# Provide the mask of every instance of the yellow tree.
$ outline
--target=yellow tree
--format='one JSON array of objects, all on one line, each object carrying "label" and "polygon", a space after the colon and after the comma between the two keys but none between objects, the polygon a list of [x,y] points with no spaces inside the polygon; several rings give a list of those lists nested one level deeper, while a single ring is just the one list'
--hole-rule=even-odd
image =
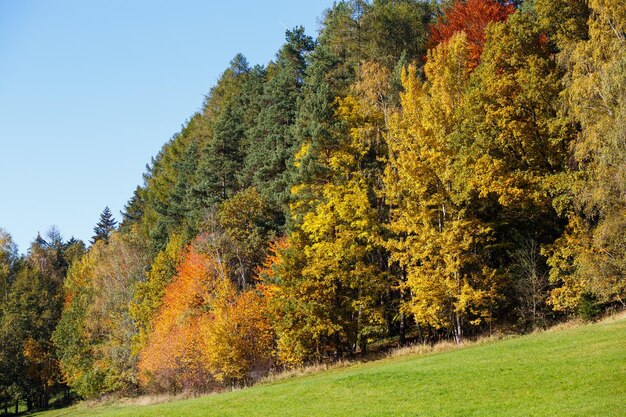
[{"label": "yellow tree", "polygon": [[293,203],[290,207],[294,224],[289,247],[283,251],[272,301],[281,360],[290,365],[300,364],[309,360],[319,360],[325,357],[354,353],[357,349],[364,350],[372,339],[385,333],[385,321],[381,299],[389,288],[385,270],[386,258],[381,245],[380,204],[375,192],[381,171],[378,157],[384,146],[383,138],[389,81],[389,72],[383,66],[373,63],[362,63],[360,79],[352,88],[350,96],[336,100],[337,131],[333,132],[335,140],[332,146],[313,149],[305,143],[297,157],[297,166],[314,151],[317,164],[323,167],[324,174],[297,185],[292,190]]},{"label": "yellow tree", "polygon": [[[313,209],[303,215],[302,222],[291,236],[291,247],[284,253],[288,258],[279,270],[280,280],[279,290],[274,299],[282,305],[281,318],[277,324],[281,356],[286,363],[296,364],[330,355],[336,356],[354,351],[358,344],[364,350],[370,337],[380,333],[384,321],[377,302],[385,286],[384,272],[379,268],[377,255],[380,230],[375,211],[368,197],[368,188],[363,173],[353,169],[356,158],[348,152],[336,151],[328,162],[334,170],[334,182],[315,187],[318,196]],[[297,205],[293,205],[292,210],[297,210]],[[294,192],[300,191],[296,186]]]},{"label": "yellow tree", "polygon": [[135,233],[123,234],[115,231],[107,241],[99,240],[90,248],[89,252],[72,265],[65,280],[66,298],[63,314],[53,336],[59,354],[62,371],[68,384],[83,397],[93,397],[107,392],[133,390],[137,383],[136,358],[131,351],[131,342],[137,331],[129,311],[129,307],[137,284],[143,280],[148,259],[146,245]]},{"label": "yellow tree", "polygon": [[267,299],[261,292],[251,288],[239,293],[231,282],[223,282],[212,308],[212,319],[205,321],[200,329],[205,345],[203,357],[207,368],[218,382],[234,384],[239,383],[247,384],[266,374],[274,363],[274,334],[268,318],[267,305]]},{"label": "yellow tree", "polygon": [[[580,131],[572,145],[574,163],[562,186],[567,192],[566,203],[556,207],[568,217],[568,224],[564,235],[546,250],[551,268],[551,280],[559,286],[552,291],[550,300],[556,310],[574,310],[590,303],[626,303],[626,236],[624,232],[626,224],[626,99],[626,9],[622,2],[609,0],[569,1],[571,2],[538,0],[536,6],[540,20],[552,33],[560,50],[558,57],[568,71],[565,78],[566,86],[563,97],[568,116],[580,125]],[[567,11],[567,20],[553,14],[555,8]]]},{"label": "yellow tree", "polygon": [[507,21],[490,25],[487,31],[487,41],[480,65],[472,75],[473,81],[463,108],[464,125],[463,131],[468,163],[474,171],[474,175],[468,175],[469,187],[477,192],[480,198],[494,197],[500,206],[528,211],[525,215],[546,216],[551,209],[551,200],[545,185],[550,177],[562,171],[567,157],[567,147],[573,135],[573,125],[559,112],[558,97],[563,89],[561,81],[563,74],[554,61],[550,44],[532,15],[518,10]]},{"label": "yellow tree", "polygon": [[418,80],[415,67],[409,66],[402,79],[404,92],[401,96],[402,110],[392,118],[388,140],[389,154],[385,175],[385,195],[390,206],[390,229],[393,237],[386,242],[392,260],[399,263],[406,275],[406,287],[413,297],[403,307],[413,314],[418,323],[450,331],[458,342],[467,324],[476,325],[490,318],[490,309],[496,297],[498,276],[495,271],[487,266],[482,257],[484,248],[489,240],[490,228],[468,212],[465,185],[458,174],[459,150],[450,136],[459,122],[457,114],[463,100],[470,73],[468,64],[469,51],[465,33],[456,34],[447,42],[430,51],[425,69],[427,82],[423,83]]},{"label": "yellow tree", "polygon": [[[531,294],[531,281],[545,290],[548,284],[543,277],[547,274],[546,258],[540,252],[542,246],[553,242],[562,230],[563,223],[555,209],[564,204],[565,196],[572,183],[565,176],[568,164],[572,162],[568,157],[568,149],[575,136],[575,125],[564,114],[560,101],[564,88],[563,80],[564,72],[555,59],[554,44],[540,24],[531,6],[517,10],[504,22],[494,23],[487,27],[486,43],[479,66],[473,72],[459,116],[463,119],[457,135],[465,168],[460,176],[466,184],[466,192],[474,201],[477,216],[488,220],[493,229],[494,244],[491,256],[492,264],[506,273],[512,301],[521,307]],[[562,24],[570,30],[576,27],[569,20],[569,16],[578,14],[577,10],[565,8]],[[522,308],[519,318],[523,325],[528,325],[526,316]],[[530,269],[526,261],[529,257],[535,261]],[[540,308],[547,308],[542,300]]]}]

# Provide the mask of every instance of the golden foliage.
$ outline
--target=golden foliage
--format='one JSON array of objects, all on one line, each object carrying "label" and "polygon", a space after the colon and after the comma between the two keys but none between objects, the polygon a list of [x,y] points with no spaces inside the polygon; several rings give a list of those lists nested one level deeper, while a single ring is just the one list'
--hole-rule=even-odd
[{"label": "golden foliage", "polygon": [[402,110],[392,118],[389,139],[389,159],[384,178],[386,198],[391,207],[390,229],[394,235],[387,243],[392,259],[406,270],[406,282],[402,284],[412,295],[404,308],[414,315],[418,323],[451,330],[457,339],[461,338],[464,320],[475,326],[490,317],[490,307],[497,297],[498,275],[481,260],[481,253],[489,239],[490,227],[469,215],[465,207],[464,194],[466,184],[458,181],[458,148],[451,137],[469,78],[470,68],[467,64],[469,51],[465,34],[457,33],[447,42],[430,51],[425,71],[428,82],[422,83],[417,79],[415,67],[410,66],[403,76],[404,92],[401,96]]},{"label": "golden foliage", "polygon": [[154,330],[147,345],[140,353],[140,380],[143,385],[169,390],[192,389],[205,389],[216,381],[244,381],[252,376],[255,369],[269,366],[272,355],[272,333],[265,317],[265,299],[253,290],[238,293],[234,284],[229,280],[225,266],[215,257],[201,252],[191,245],[184,256],[174,280],[167,286],[161,307],[153,322]]}]

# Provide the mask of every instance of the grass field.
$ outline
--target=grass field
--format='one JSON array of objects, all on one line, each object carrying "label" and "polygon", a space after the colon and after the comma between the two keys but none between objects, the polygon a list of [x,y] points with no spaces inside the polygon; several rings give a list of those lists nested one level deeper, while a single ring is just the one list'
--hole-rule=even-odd
[{"label": "grass field", "polygon": [[69,416],[362,416],[539,416],[626,417],[626,316],[622,315],[603,322],[479,344],[449,351],[419,355],[400,356],[261,385],[252,388],[187,400],[143,406],[106,406],[89,408],[81,404],[70,408],[37,414],[42,417]]}]

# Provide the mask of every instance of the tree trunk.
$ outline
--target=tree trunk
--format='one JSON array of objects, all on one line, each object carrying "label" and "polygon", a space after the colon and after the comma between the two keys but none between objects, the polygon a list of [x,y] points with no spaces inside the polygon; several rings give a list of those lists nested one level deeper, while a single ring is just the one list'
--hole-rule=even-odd
[{"label": "tree trunk", "polygon": [[399,346],[401,347],[405,345],[406,343],[406,320],[405,313],[401,311],[400,315],[400,319],[399,338]]},{"label": "tree trunk", "polygon": [[456,313],[455,314],[454,333],[455,343],[460,344],[462,340],[462,329],[461,320],[460,316]]},{"label": "tree trunk", "polygon": [[[399,346],[403,347],[406,343],[406,316],[403,310],[400,313],[399,344]],[[405,298],[405,292],[402,288],[400,291],[400,310],[405,306],[403,306]],[[404,267],[402,268],[401,277],[402,283],[406,283],[406,268]],[[418,328],[419,330],[419,325]]]},{"label": "tree trunk", "polygon": [[335,359],[337,359],[337,360],[341,358],[341,353],[342,353],[340,349],[340,337],[338,333],[335,333],[333,337],[334,338],[335,346]]},{"label": "tree trunk", "polygon": [[418,322],[417,324],[417,328],[419,340],[421,344],[425,344],[425,342],[426,342],[424,337],[420,326]]},{"label": "tree trunk", "polygon": [[359,343],[359,347],[361,355],[363,355],[367,353],[367,341],[365,338],[361,338],[360,342]]}]

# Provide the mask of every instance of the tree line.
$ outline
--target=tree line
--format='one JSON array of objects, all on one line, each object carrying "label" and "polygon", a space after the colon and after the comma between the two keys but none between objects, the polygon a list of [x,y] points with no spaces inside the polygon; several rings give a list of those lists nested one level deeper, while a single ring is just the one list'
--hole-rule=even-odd
[{"label": "tree line", "polygon": [[207,391],[252,383],[269,372],[363,354],[375,343],[458,341],[498,330],[526,332],[575,315],[588,318],[625,305],[626,287],[626,11],[618,0],[464,0],[433,2],[414,0],[341,0],[324,12],[318,37],[313,40],[300,26],[286,32],[285,42],[269,64],[252,66],[237,54],[205,99],[202,106],[152,160],[117,224],[106,208],[88,247],[78,240],[64,241],[56,229],[34,240],[27,254],[19,257],[8,233],[0,232],[0,369],[0,399],[6,406],[22,399],[31,408],[45,408],[51,400],[156,392]]}]

